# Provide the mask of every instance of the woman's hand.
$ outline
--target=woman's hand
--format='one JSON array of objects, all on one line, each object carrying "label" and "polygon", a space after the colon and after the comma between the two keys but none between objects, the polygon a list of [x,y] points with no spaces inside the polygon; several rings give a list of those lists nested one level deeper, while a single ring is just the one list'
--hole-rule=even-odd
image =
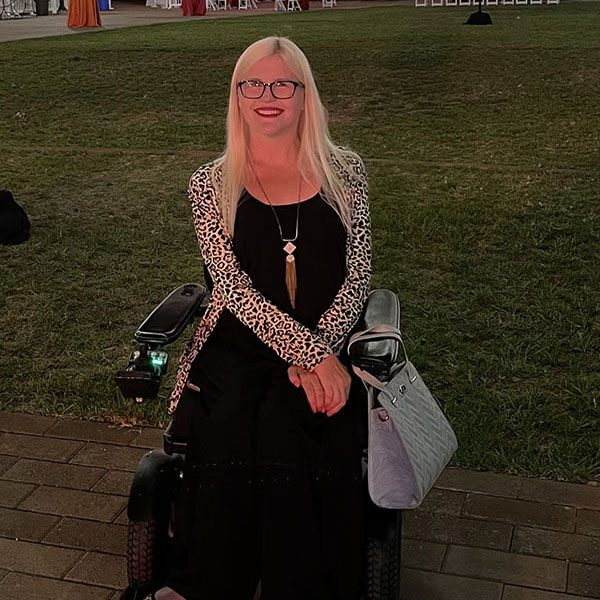
[{"label": "woman's hand", "polygon": [[335,354],[331,354],[310,372],[298,366],[293,365],[288,368],[288,375],[291,382],[297,386],[302,385],[305,391],[313,412],[326,412],[327,416],[331,416],[337,413],[346,404],[351,384],[351,378],[347,370]]},{"label": "woman's hand", "polygon": [[288,376],[293,385],[297,387],[302,386],[305,392],[313,413],[324,412],[325,408],[325,396],[323,388],[317,375],[306,370],[299,366],[293,365],[288,368]]}]

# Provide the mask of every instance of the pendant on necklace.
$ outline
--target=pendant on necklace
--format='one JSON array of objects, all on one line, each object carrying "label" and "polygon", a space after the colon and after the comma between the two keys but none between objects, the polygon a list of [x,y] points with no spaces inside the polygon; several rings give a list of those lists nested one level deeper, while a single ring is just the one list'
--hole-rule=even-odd
[{"label": "pendant on necklace", "polygon": [[295,307],[295,298],[297,286],[296,276],[295,259],[293,253],[296,247],[290,240],[283,248],[287,254],[286,261],[286,285],[288,292],[288,296],[293,309]]}]

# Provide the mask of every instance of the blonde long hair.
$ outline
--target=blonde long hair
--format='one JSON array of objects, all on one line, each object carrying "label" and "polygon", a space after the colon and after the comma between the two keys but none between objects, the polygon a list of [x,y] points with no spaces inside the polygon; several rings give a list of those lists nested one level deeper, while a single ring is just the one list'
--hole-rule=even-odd
[{"label": "blonde long hair", "polygon": [[[327,113],[321,101],[307,58],[298,46],[288,38],[272,36],[254,42],[240,56],[235,66],[231,80],[227,119],[227,138],[225,151],[213,162],[213,184],[222,186],[218,195],[220,207],[228,233],[233,237],[237,205],[244,186],[243,182],[248,155],[248,132],[238,106],[237,93],[237,82],[243,79],[246,73],[257,61],[274,54],[279,54],[298,80],[304,84],[304,108],[299,124],[299,136],[300,146],[298,158],[298,169],[305,179],[308,172],[316,174],[319,178],[325,201],[331,205],[340,217],[347,232],[351,231],[352,210],[348,179],[358,177],[348,165],[348,158],[359,158],[350,150],[336,146],[330,138],[327,122]],[[215,173],[220,167],[222,171],[222,181],[218,183]],[[336,172],[333,163],[342,165],[343,173]]]}]

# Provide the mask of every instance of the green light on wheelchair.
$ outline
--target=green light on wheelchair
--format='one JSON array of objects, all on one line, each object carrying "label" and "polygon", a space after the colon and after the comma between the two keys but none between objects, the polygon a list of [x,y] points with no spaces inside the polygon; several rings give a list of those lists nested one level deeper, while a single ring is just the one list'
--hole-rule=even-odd
[{"label": "green light on wheelchair", "polygon": [[167,366],[168,359],[168,355],[166,352],[158,351],[149,351],[148,355],[150,366],[154,369],[161,375],[165,373]]}]

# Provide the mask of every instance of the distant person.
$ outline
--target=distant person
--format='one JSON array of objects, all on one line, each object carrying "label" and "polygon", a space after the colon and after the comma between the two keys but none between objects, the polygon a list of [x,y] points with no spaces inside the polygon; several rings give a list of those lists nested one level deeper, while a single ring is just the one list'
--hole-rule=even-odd
[{"label": "distant person", "polygon": [[67,24],[68,27],[101,27],[101,19],[98,0],[69,0]]}]

